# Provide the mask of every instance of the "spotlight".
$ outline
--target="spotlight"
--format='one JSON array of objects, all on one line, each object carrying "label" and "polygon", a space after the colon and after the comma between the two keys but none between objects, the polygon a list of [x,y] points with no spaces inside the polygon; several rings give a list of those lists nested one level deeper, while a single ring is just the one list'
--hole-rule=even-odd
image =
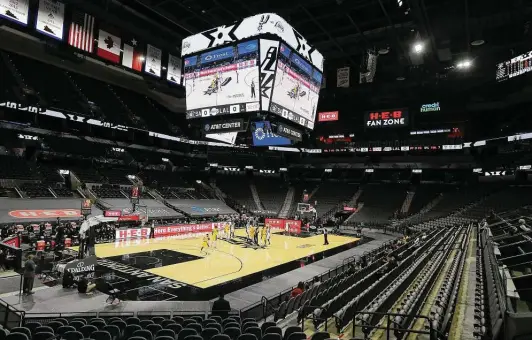
[{"label": "spotlight", "polygon": [[415,45],[414,43],[413,49],[415,53],[421,53],[424,49],[424,45],[421,43],[416,43]]},{"label": "spotlight", "polygon": [[460,62],[455,66],[460,69],[467,69],[471,67],[472,65],[472,61],[470,60],[465,60]]}]

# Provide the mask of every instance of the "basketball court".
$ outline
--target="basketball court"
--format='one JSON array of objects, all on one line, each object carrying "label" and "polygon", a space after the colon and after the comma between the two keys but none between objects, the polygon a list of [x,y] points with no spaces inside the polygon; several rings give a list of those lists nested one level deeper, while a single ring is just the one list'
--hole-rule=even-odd
[{"label": "basketball court", "polygon": [[204,297],[209,298],[222,288],[225,292],[233,291],[251,283],[261,282],[265,277],[273,277],[353,247],[359,239],[354,237],[335,235],[328,235],[329,245],[323,245],[324,241],[323,235],[317,235],[304,237],[290,236],[273,233],[271,237],[271,244],[265,248],[256,246],[247,242],[245,230],[236,230],[233,240],[218,239],[216,246],[200,252],[203,234],[199,238],[185,239],[167,238],[130,240],[96,245],[95,251],[98,258],[97,276],[114,285],[124,285],[124,291],[132,291],[135,299],[165,300],[180,299]]}]

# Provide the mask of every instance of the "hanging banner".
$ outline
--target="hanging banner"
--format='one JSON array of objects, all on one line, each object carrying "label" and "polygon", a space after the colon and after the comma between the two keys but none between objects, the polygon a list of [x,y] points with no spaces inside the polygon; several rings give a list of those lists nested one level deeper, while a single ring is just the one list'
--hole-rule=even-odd
[{"label": "hanging banner", "polygon": [[181,85],[182,65],[182,60],[178,57],[169,54],[169,57],[167,69],[167,80],[173,83]]},{"label": "hanging banner", "polygon": [[337,69],[337,87],[342,87],[346,88],[350,86],[350,67],[343,67],[345,68],[341,68]]},{"label": "hanging banner", "polygon": [[63,39],[64,20],[65,5],[59,1],[51,0],[40,0],[39,5],[36,22],[36,30],[40,32],[53,38],[61,40]]},{"label": "hanging banner", "polygon": [[15,22],[19,24],[26,25],[28,24],[29,0],[0,0],[0,17],[3,17],[11,21]]},{"label": "hanging banner", "polygon": [[161,76],[161,63],[162,51],[158,48],[148,44],[147,47],[147,53],[145,67],[145,72],[154,76],[159,77]]}]

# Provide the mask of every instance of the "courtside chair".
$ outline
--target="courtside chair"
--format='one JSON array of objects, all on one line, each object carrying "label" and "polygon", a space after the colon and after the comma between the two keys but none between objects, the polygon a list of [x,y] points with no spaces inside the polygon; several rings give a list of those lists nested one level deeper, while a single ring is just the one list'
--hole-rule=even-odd
[{"label": "courtside chair", "polygon": [[113,326],[117,326],[119,328],[121,336],[124,333],[125,329],[127,326],[126,322],[122,320],[115,320],[111,322],[112,327]]},{"label": "courtside chair", "polygon": [[232,340],[237,340],[237,338],[241,335],[241,331],[240,328],[233,327],[229,327],[224,329],[224,334],[228,335],[231,339]]},{"label": "courtside chair", "polygon": [[90,325],[92,325],[98,328],[98,330],[101,330],[107,325],[105,321],[101,320],[91,320]]},{"label": "courtside chair", "polygon": [[164,321],[168,319],[165,318],[160,316],[154,316],[156,317],[152,317],[151,320],[156,324],[160,324]]},{"label": "courtside chair", "polygon": [[175,316],[171,319],[174,321],[178,324],[182,325],[184,322],[184,318],[180,316]]},{"label": "courtside chair", "polygon": [[106,325],[103,329],[103,330],[108,332],[111,336],[112,340],[119,340],[121,336],[121,332],[122,333],[120,329],[117,325]]},{"label": "courtside chair", "polygon": [[57,335],[61,335],[61,336],[68,332],[72,331],[76,331],[76,329],[72,326],[60,326],[55,333]]},{"label": "courtside chair", "polygon": [[266,329],[266,334],[274,333],[275,334],[279,334],[282,338],[283,333],[281,328],[276,326],[273,326]]},{"label": "courtside chair", "polygon": [[67,333],[63,334],[62,339],[67,340],[82,340],[84,337],[82,333],[77,331],[74,331],[70,332],[65,332]]},{"label": "courtside chair", "polygon": [[176,334],[173,330],[169,329],[162,329],[156,333],[155,338],[158,339],[162,337],[169,337],[173,339],[174,340],[176,340]]},{"label": "courtside chair", "polygon": [[84,324],[82,325],[86,325],[87,324],[87,320],[86,320],[82,318],[75,318],[71,320],[70,323],[75,322],[80,322]]},{"label": "courtside chair", "polygon": [[327,332],[317,332],[312,335],[311,340],[325,340],[330,338],[330,334]]},{"label": "courtside chair", "polygon": [[178,340],[185,340],[186,337],[194,335],[197,335],[197,333],[194,329],[190,328],[185,328],[178,334],[177,339]]},{"label": "courtside chair", "polygon": [[201,336],[197,335],[191,335],[187,336],[184,340],[203,340]]},{"label": "courtside chair", "polygon": [[35,333],[50,333],[54,334],[54,330],[50,327],[46,326],[40,326],[35,329]]},{"label": "courtside chair", "polygon": [[262,333],[265,333],[266,329],[270,327],[276,326],[276,323],[275,322],[267,321],[269,322],[264,322],[261,326]]},{"label": "courtside chair", "polygon": [[222,334],[222,326],[218,323],[212,323],[205,326],[203,327],[206,328],[214,328],[218,330],[220,334],[221,332]]},{"label": "courtside chair", "polygon": [[197,323],[201,324],[203,321],[203,317],[199,316],[192,316],[191,319],[196,321]]},{"label": "courtside chair", "polygon": [[164,320],[161,322],[161,326],[164,328],[168,328],[166,327],[171,324],[176,324],[176,323],[174,320],[170,320],[166,319],[168,320]]},{"label": "courtside chair", "polygon": [[205,328],[201,333],[203,340],[211,340],[212,337],[216,335],[220,334],[220,332],[218,329],[208,327],[210,328]]},{"label": "courtside chair", "polygon": [[134,332],[142,329],[140,325],[134,324],[129,324],[131,325],[127,325],[124,331],[123,338],[124,339],[126,340],[132,337]]},{"label": "courtside chair", "polygon": [[260,328],[256,327],[248,327],[245,331],[245,333],[252,334],[258,339],[262,339],[262,332]]},{"label": "courtside chair", "polygon": [[129,325],[140,325],[140,319],[136,317],[130,317],[126,319],[126,323]]},{"label": "courtside chair", "polygon": [[6,340],[30,340],[30,338],[24,333],[11,333],[7,335]]},{"label": "courtside chair", "polygon": [[222,318],[219,316],[215,315],[211,315],[210,318],[211,319],[215,320],[219,323],[221,324],[222,322]]},{"label": "courtside chair", "polygon": [[151,324],[147,326],[146,329],[150,331],[153,335],[158,334],[156,333],[164,328],[159,324]]},{"label": "courtside chair", "polygon": [[40,333],[36,333],[32,338],[32,340],[48,340],[56,336],[52,333],[48,332],[38,332]]},{"label": "courtside chair", "polygon": [[231,328],[236,328],[240,330],[241,328],[239,324],[235,322],[230,322],[232,323],[227,323],[224,327],[224,329]]},{"label": "courtside chair", "polygon": [[141,330],[134,331],[133,334],[134,337],[138,336],[141,337],[145,338],[147,340],[153,340],[153,334],[149,331],[145,329],[139,329]]},{"label": "courtside chair", "polygon": [[255,335],[251,334],[247,334],[248,333],[244,334],[241,334],[238,338],[237,340],[259,340],[261,339],[257,339]]},{"label": "courtside chair", "polygon": [[174,332],[176,336],[180,333],[183,328],[180,324],[171,324],[167,326],[166,329],[174,331]]},{"label": "courtside chair", "polygon": [[243,333],[247,333],[247,329],[254,327],[259,327],[257,322],[248,322],[243,324],[242,329]]},{"label": "courtside chair", "polygon": [[90,338],[93,332],[98,331],[98,329],[96,326],[92,325],[84,325],[80,330],[80,331],[84,336],[86,338]]},{"label": "courtside chair", "polygon": [[64,325],[61,322],[57,321],[52,321],[50,322],[46,325],[54,330],[54,332],[60,327]]},{"label": "courtside chair", "polygon": [[282,340],[282,336],[277,333],[268,333],[263,336],[262,340]]},{"label": "courtside chair", "polygon": [[148,340],[142,337],[136,336],[134,336],[136,337],[131,337],[127,340]]},{"label": "courtside chair", "polygon": [[154,322],[153,321],[148,319],[149,320],[140,320],[140,326],[143,328],[147,328],[148,325],[154,324]]},{"label": "courtside chair", "polygon": [[196,323],[192,323],[187,326],[187,328],[190,328],[195,330],[197,334],[201,334],[202,330],[203,332],[203,326],[202,328],[201,324]]},{"label": "courtside chair", "polygon": [[175,338],[166,336],[162,336],[160,337],[156,337],[155,340],[175,340]]},{"label": "courtside chair", "polygon": [[62,324],[66,326],[67,324],[68,326],[68,320],[64,318],[55,318],[54,321],[57,321],[62,323]]},{"label": "courtside chair", "polygon": [[41,326],[41,323],[37,322],[29,322],[24,325],[24,326],[30,330],[31,334],[35,334],[35,332],[36,328]]},{"label": "courtside chair", "polygon": [[287,340],[306,340],[306,334],[302,332],[294,332],[288,336]]},{"label": "courtside chair", "polygon": [[288,327],[287,327],[284,333],[284,337],[283,340],[288,340],[288,338],[291,334],[299,332],[303,332],[302,331],[301,327],[297,326],[290,326]]},{"label": "courtside chair", "polygon": [[6,339],[8,334],[7,330],[5,330],[2,328],[0,328],[0,340],[4,340]]},{"label": "courtside chair", "polygon": [[219,334],[217,335],[216,335],[212,338],[210,339],[213,340],[231,340],[231,338],[227,335],[223,334]]},{"label": "courtside chair", "polygon": [[112,337],[110,333],[106,331],[100,330],[99,331],[95,331],[91,336],[94,340],[112,340]]},{"label": "courtside chair", "polygon": [[28,336],[29,339],[31,339],[32,335],[30,330],[28,328],[24,327],[15,327],[10,330],[10,333],[22,333]]}]

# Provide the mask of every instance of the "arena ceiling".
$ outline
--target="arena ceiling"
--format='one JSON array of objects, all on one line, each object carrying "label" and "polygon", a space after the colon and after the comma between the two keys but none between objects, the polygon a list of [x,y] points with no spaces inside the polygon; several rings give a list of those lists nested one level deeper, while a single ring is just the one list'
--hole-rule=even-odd
[{"label": "arena ceiling", "polygon": [[[532,15],[532,0],[526,0],[317,0],[120,0],[148,17],[172,29],[179,38],[259,13],[273,12],[282,16],[299,31],[325,55],[328,69],[345,66],[359,67],[368,50],[380,53],[375,80],[390,81],[401,77],[445,78],[460,59],[471,58],[479,65],[490,65],[529,47],[532,36],[530,32],[530,19]],[[419,41],[424,44],[425,52],[417,55],[412,49],[413,44]]]},{"label": "arena ceiling", "polygon": [[[279,14],[322,52],[326,58],[325,73],[331,90],[324,91],[324,97],[341,94],[348,99],[355,95],[372,106],[395,102],[399,99],[415,100],[417,96],[431,97],[431,93],[447,93],[455,95],[468,91],[468,97],[476,96],[480,101],[493,100],[494,90],[484,85],[495,80],[495,64],[532,49],[532,32],[530,26],[532,15],[532,0],[290,0],[92,0],[66,0],[122,28],[130,31],[168,50],[178,50],[184,37],[256,14],[270,12]],[[358,74],[369,50],[378,54],[376,70],[372,83],[365,86],[357,86]],[[335,89],[336,68],[350,65],[353,74],[352,85],[349,89]],[[463,60],[472,60],[473,68],[464,72],[455,66]],[[421,53],[415,53],[412,48],[416,42],[421,42],[425,50]],[[502,97],[499,89],[495,94]]]}]

